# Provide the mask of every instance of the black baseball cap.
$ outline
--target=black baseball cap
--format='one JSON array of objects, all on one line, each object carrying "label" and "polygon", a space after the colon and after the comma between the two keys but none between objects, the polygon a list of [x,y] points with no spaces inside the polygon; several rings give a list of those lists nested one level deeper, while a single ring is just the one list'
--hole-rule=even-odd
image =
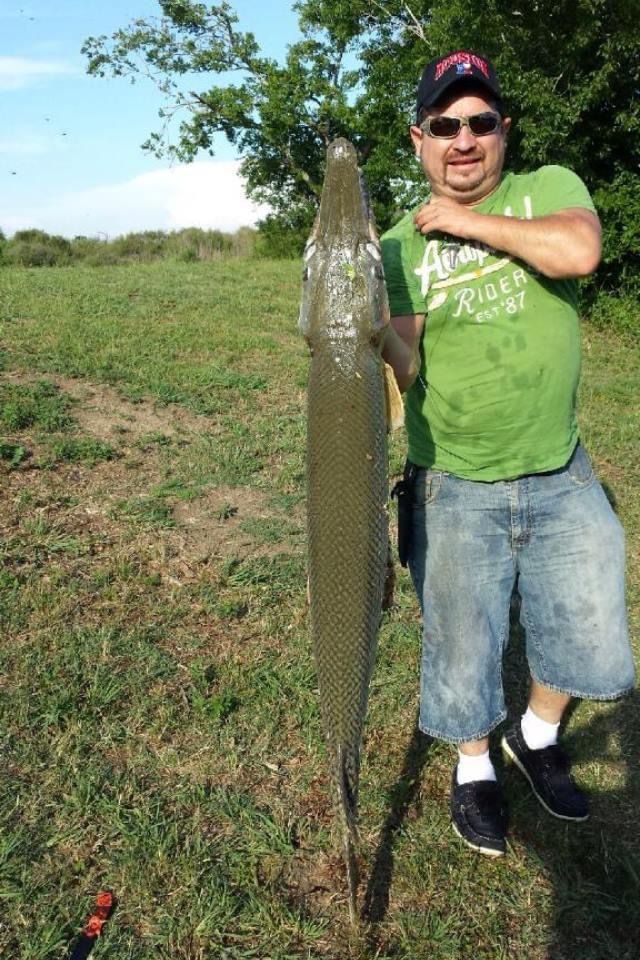
[{"label": "black baseball cap", "polygon": [[428,63],[424,69],[417,92],[417,115],[423,107],[431,107],[455,84],[471,81],[486,88],[501,106],[501,92],[495,69],[485,57],[467,50],[455,50],[443,56],[439,56]]}]

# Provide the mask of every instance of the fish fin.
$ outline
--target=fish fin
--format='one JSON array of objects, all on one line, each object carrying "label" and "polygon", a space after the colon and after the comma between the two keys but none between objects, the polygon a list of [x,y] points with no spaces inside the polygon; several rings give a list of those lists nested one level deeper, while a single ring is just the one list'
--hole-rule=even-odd
[{"label": "fish fin", "polygon": [[404,423],[404,408],[402,398],[393,369],[390,365],[384,362],[384,374],[385,400],[387,427],[389,432],[399,429]]}]

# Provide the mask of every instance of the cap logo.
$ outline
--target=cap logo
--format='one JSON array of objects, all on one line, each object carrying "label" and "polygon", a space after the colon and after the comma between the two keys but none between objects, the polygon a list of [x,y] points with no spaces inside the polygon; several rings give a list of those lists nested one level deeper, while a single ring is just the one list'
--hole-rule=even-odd
[{"label": "cap logo", "polygon": [[444,58],[436,64],[434,80],[437,82],[446,70],[455,65],[457,75],[463,75],[471,74],[474,66],[480,70],[487,79],[489,79],[489,73],[487,64],[483,59],[476,55],[461,51],[459,51]]}]

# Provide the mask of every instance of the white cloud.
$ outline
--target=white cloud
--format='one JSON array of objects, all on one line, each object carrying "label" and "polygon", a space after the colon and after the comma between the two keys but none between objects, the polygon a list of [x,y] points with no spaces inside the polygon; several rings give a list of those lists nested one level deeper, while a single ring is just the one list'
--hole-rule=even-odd
[{"label": "white cloud", "polygon": [[64,61],[18,57],[12,57],[0,56],[0,90],[12,90],[21,88],[38,81],[56,75],[66,75],[76,73],[77,69],[69,63]]},{"label": "white cloud", "polygon": [[168,168],[141,175],[125,182],[101,186],[62,195],[44,204],[27,209],[0,212],[0,227],[9,235],[17,230],[35,227],[66,236],[106,234],[111,237],[128,232],[153,229],[174,230],[194,226],[232,232],[241,226],[253,224],[269,211],[250,202],[245,195],[243,184],[238,172],[239,162],[212,160]]}]

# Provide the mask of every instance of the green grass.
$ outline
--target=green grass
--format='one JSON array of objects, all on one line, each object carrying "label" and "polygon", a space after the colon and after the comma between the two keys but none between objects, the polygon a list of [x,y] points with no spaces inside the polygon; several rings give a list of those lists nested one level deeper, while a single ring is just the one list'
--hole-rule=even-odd
[{"label": "green grass", "polygon": [[57,440],[50,444],[50,448],[54,461],[75,462],[81,461],[90,464],[94,464],[101,460],[110,460],[114,458],[115,454],[114,448],[109,444],[90,437],[65,437]]},{"label": "green grass", "polygon": [[165,527],[174,525],[174,521],[171,507],[155,495],[134,497],[128,500],[120,501],[113,510],[113,515],[117,518],[127,518],[146,527]]},{"label": "green grass", "polygon": [[[235,261],[96,269],[0,270],[0,485],[3,507],[0,516],[0,956],[25,960],[62,960],[99,888],[114,889],[119,903],[94,954],[121,960],[417,960],[576,960],[636,960],[640,949],[640,835],[635,827],[639,802],[640,703],[578,704],[565,732],[580,782],[593,791],[593,819],[571,827],[544,816],[514,772],[503,772],[511,810],[510,855],[499,865],[473,856],[450,832],[447,807],[452,750],[415,732],[420,627],[412,590],[404,571],[399,572],[396,608],[384,618],[371,696],[361,783],[362,891],[370,921],[357,936],[348,928],[343,869],[335,841],[306,618],[304,522],[304,390],[307,351],[296,331],[299,264]],[[640,362],[635,347],[609,333],[586,325],[581,416],[583,436],[627,530],[630,622],[636,653],[640,634]],[[505,665],[509,706],[517,711],[524,700],[522,637],[515,629]],[[402,462],[404,437],[395,436],[390,455],[395,470]]]},{"label": "green grass", "polygon": [[[117,454],[112,446],[93,437],[77,436],[77,421],[70,411],[74,406],[72,399],[54,384],[43,379],[30,384],[10,383],[0,384],[0,428],[11,434],[29,432],[30,440],[40,447],[40,453],[36,461],[39,467],[50,467],[59,462],[85,462],[91,465],[101,460],[110,460]],[[28,446],[4,438],[0,443],[0,459],[15,467],[29,457],[31,452]]]},{"label": "green grass", "polygon": [[0,384],[0,424],[6,431],[16,431],[34,427],[44,432],[67,430],[74,422],[68,411],[70,406],[69,399],[62,394],[56,386],[46,381],[40,381],[28,386],[13,384]]},{"label": "green grass", "polygon": [[0,460],[3,460],[11,466],[16,466],[24,459],[26,452],[25,447],[20,444],[9,441],[0,441]]}]

